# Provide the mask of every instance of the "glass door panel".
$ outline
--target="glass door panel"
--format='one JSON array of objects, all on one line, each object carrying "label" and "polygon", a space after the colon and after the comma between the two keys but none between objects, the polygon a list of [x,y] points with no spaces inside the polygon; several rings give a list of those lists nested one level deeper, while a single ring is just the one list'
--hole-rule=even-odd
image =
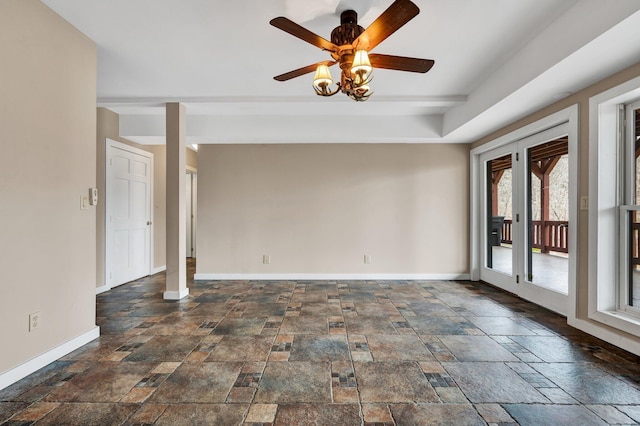
[{"label": "glass door panel", "polygon": [[513,217],[515,213],[514,190],[517,186],[516,181],[518,177],[515,172],[516,157],[512,146],[503,146],[480,155],[480,161],[482,177],[482,189],[480,195],[481,217],[480,234],[481,254],[480,275],[481,279],[507,291],[515,293],[515,271],[516,257],[514,249],[514,234]]},{"label": "glass door panel", "polygon": [[568,295],[568,283],[569,253],[568,249],[569,207],[568,137],[560,137],[556,139],[526,148],[527,163],[525,200],[526,218],[524,261],[526,282]]},{"label": "glass door panel", "polygon": [[512,231],[512,209],[513,179],[512,154],[509,153],[498,158],[493,159],[486,162],[487,203],[486,212],[486,267],[507,275],[512,275],[513,270]]}]

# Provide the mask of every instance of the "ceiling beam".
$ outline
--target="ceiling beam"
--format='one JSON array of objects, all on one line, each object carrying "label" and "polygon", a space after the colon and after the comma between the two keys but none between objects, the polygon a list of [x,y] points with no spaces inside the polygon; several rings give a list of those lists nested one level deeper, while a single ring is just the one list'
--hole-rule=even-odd
[{"label": "ceiling beam", "polygon": [[[189,143],[374,143],[418,143],[439,140],[441,129],[441,116],[395,116],[383,117],[363,116],[356,119],[342,116],[324,117],[301,116],[297,117],[275,116],[231,116],[191,115],[187,118],[187,139]],[[122,114],[120,118],[120,136],[135,142],[144,143],[151,141],[158,142],[165,137],[165,115],[130,115]]]},{"label": "ceiling beam", "polygon": [[[443,125],[443,136],[454,135],[479,139],[477,135],[485,135],[504,126],[504,117],[514,117],[514,111],[521,117],[538,110],[558,99],[565,91],[578,90],[636,62],[640,47],[628,44],[621,46],[618,41],[635,39],[640,21],[640,4],[633,2],[615,2],[582,1],[572,4],[567,2],[571,7],[528,43],[516,52],[469,95],[469,102],[453,108],[445,114]],[[620,46],[620,49],[610,49],[612,45]],[[573,28],[569,37],[566,28]],[[573,24],[581,21],[579,27]]]}]

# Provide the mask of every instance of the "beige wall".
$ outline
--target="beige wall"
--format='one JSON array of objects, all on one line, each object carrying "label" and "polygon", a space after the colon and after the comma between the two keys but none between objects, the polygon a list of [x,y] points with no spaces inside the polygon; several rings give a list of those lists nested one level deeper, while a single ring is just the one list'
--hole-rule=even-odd
[{"label": "beige wall", "polygon": [[[97,112],[97,154],[96,158],[97,186],[103,200],[106,193],[105,186],[106,172],[105,168],[106,156],[106,138],[114,140],[154,154],[153,199],[153,241],[154,249],[152,267],[157,270],[165,267],[166,261],[166,147],[162,145],[143,145],[132,142],[119,136],[119,115],[106,108],[98,107]],[[96,219],[97,234],[96,243],[96,287],[102,287],[105,283],[105,217],[106,207],[104,202],[98,204]],[[186,165],[192,169],[197,169],[197,153],[187,148]]]},{"label": "beige wall", "polygon": [[[238,274],[464,274],[468,273],[468,161],[469,145],[341,144],[315,145],[201,145],[198,155],[198,253],[197,272],[201,274],[227,273]],[[271,256],[271,265],[262,264],[263,253]],[[371,255],[371,264],[363,264],[364,254]]]},{"label": "beige wall", "polygon": [[[589,175],[594,172],[589,169],[589,98],[640,75],[640,62],[607,78],[548,107],[526,117],[475,142],[472,146],[474,148],[565,108],[577,104],[579,108],[579,134],[578,149],[579,155],[578,160],[579,164],[578,179],[578,196],[588,196],[589,188]],[[577,238],[578,252],[573,255],[577,255],[577,315],[579,319],[586,320],[592,324],[604,328],[608,328],[601,324],[588,319],[588,291],[589,287],[588,272],[588,234],[589,222],[588,211],[578,211],[578,233]],[[612,329],[608,329],[615,333],[638,341],[639,339]]]},{"label": "beige wall", "polygon": [[190,168],[193,170],[197,170],[197,152],[192,150],[192,149],[187,148],[186,151],[186,164],[188,169]]},{"label": "beige wall", "polygon": [[[95,328],[95,208],[80,210],[80,201],[96,183],[95,154],[96,47],[92,42],[37,0],[1,0],[0,5],[0,70],[0,216],[0,332],[3,348],[0,358],[0,373],[9,370]],[[28,315],[35,312],[41,312],[41,329],[29,333],[28,328]]]}]

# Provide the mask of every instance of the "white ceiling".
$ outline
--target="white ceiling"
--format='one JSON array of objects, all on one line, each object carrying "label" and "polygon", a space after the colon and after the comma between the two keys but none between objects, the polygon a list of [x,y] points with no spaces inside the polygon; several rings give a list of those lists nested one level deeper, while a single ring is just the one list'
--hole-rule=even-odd
[{"label": "white ceiling", "polygon": [[329,58],[328,54],[269,25],[271,18],[285,16],[327,39],[338,24],[340,11],[352,8],[359,12],[359,23],[366,28],[393,0],[387,0],[165,0],[41,0],[98,44],[98,104],[121,114],[120,135],[141,143],[164,143],[164,103],[180,101],[186,105],[188,143],[298,143],[385,142],[390,143],[469,142],[640,60],[640,0],[413,0],[422,12],[373,50],[378,53],[435,59],[435,66],[427,75],[375,69],[372,87],[374,94],[368,102],[357,103],[340,94],[330,98],[316,97],[311,86],[312,74],[285,82],[276,82],[273,76]]}]

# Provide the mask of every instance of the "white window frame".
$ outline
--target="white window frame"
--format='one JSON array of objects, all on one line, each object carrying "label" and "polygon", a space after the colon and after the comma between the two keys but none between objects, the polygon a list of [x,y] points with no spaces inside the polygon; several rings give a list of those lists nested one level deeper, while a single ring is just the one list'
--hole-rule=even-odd
[{"label": "white window frame", "polygon": [[621,242],[626,239],[626,235],[622,233],[624,222],[620,220],[625,209],[621,208],[624,199],[623,186],[621,185],[624,156],[623,151],[625,135],[620,124],[621,118],[621,106],[640,99],[640,76],[590,98],[589,103],[589,263],[588,271],[589,281],[589,318],[635,336],[640,336],[640,318],[622,308],[620,294],[626,285],[622,268],[622,257],[625,252]]},{"label": "white window frame", "polygon": [[631,223],[629,219],[630,212],[640,211],[640,205],[635,203],[636,197],[635,191],[636,175],[635,141],[636,137],[635,126],[635,111],[640,109],[640,99],[620,107],[620,126],[625,130],[623,144],[621,164],[620,176],[621,176],[620,195],[622,193],[619,219],[620,231],[620,254],[619,258],[620,266],[619,304],[618,309],[636,317],[640,318],[640,308],[630,305],[628,300],[630,280],[629,271],[629,259],[630,243],[629,239]]},{"label": "white window frame", "polygon": [[629,284],[629,257],[628,255],[630,247],[629,242],[629,232],[631,224],[629,217],[629,212],[640,212],[640,205],[622,205],[620,208],[620,246],[620,253],[619,260],[620,266],[619,301],[618,310],[640,319],[640,308],[628,304]]}]

